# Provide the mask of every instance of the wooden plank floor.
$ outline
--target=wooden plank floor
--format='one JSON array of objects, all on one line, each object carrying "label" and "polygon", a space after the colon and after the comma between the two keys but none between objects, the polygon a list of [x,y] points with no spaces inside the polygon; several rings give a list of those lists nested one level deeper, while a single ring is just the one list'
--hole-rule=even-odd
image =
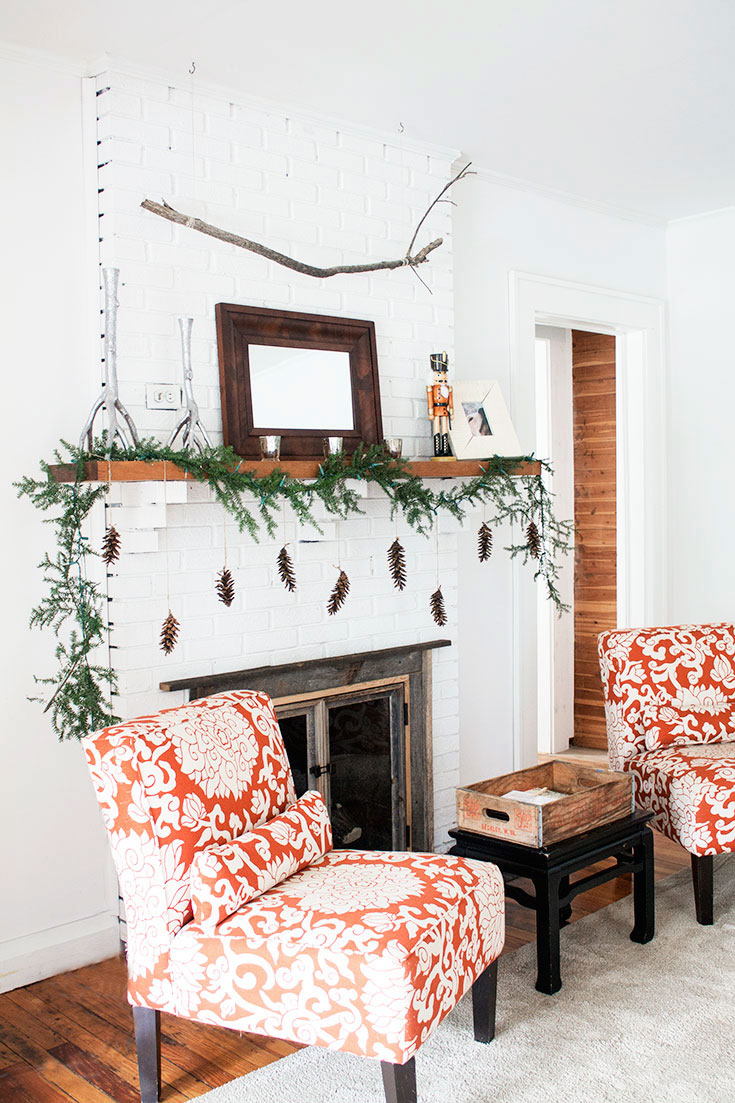
[{"label": "wooden plank floor", "polygon": [[[125,997],[125,966],[122,958],[115,958],[0,995],[0,1103],[139,1103],[131,1013]],[[294,1051],[295,1047],[287,1043],[188,1022],[164,1014],[162,1021],[162,1074],[164,1103],[182,1103]],[[576,898],[572,922],[631,893],[631,878],[626,875]],[[505,953],[534,939],[534,917],[530,911],[508,902]],[[689,867],[689,857],[680,847],[656,835],[656,879]]]}]

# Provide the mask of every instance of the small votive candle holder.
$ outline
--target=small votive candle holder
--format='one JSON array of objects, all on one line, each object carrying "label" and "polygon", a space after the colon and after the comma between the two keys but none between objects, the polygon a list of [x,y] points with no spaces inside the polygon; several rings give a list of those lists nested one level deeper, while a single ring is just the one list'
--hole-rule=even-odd
[{"label": "small votive candle holder", "polygon": [[273,460],[277,461],[280,459],[281,435],[267,435],[259,437],[261,460]]},{"label": "small votive candle holder", "polygon": [[326,459],[331,455],[340,454],[343,450],[343,437],[333,436],[323,438],[323,454]]},{"label": "small votive candle holder", "polygon": [[386,438],[383,443],[386,451],[391,458],[396,459],[400,459],[402,455],[402,438],[395,437],[393,438]]}]

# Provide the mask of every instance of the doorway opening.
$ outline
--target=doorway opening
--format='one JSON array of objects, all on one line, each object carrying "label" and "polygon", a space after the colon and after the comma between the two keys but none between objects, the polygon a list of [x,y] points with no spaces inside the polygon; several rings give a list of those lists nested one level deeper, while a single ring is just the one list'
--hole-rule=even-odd
[{"label": "doorway opening", "polygon": [[[538,326],[611,335],[615,338],[617,597],[617,627],[664,623],[667,607],[667,584],[665,424],[665,309],[662,301],[635,294],[523,272],[510,272],[510,365],[511,411],[520,440],[535,441],[537,454],[551,457],[560,475],[559,448],[542,449],[537,439],[539,405],[536,330]],[[553,672],[554,709],[549,738],[554,744],[539,742],[539,660],[551,647],[551,631],[539,615],[538,584],[518,560],[513,566],[513,762],[518,769],[538,761],[539,750],[563,751],[568,744],[563,725],[553,724],[560,711],[560,700],[573,700],[570,688],[566,698],[560,697],[556,683],[560,664],[553,649],[547,665]],[[573,583],[573,572],[566,557],[565,582]],[[554,632],[572,619],[554,620]],[[573,515],[557,501],[560,517]]]},{"label": "doorway opening", "polygon": [[604,708],[597,653],[597,637],[601,631],[618,626],[618,562],[616,384],[616,339],[614,334],[551,326],[536,327],[536,377],[537,447],[539,454],[552,456],[554,469],[553,486],[559,516],[573,516],[576,528],[573,559],[563,568],[562,597],[572,608],[571,614],[558,621],[540,593],[538,603],[537,709],[540,752],[555,753],[573,746],[605,751],[607,744]]}]

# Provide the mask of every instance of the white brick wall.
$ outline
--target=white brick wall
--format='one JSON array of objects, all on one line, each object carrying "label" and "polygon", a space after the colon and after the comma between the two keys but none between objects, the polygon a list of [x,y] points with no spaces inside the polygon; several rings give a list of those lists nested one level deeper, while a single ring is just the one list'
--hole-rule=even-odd
[{"label": "white brick wall", "polygon": [[[453,347],[451,207],[439,205],[424,228],[419,245],[440,235],[446,240],[420,272],[434,294],[430,294],[409,270],[314,280],[141,211],[143,198],[164,199],[181,210],[319,265],[401,256],[422,213],[450,175],[450,161],[348,132],[208,96],[191,93],[117,71],[99,77],[98,114],[101,263],[120,267],[119,370],[122,398],[143,434],[166,438],[176,415],[145,410],[145,382],[181,382],[177,315],[192,315],[195,394],[212,439],[222,440],[214,308],[221,301],[373,319],[376,326],[385,435],[403,436],[407,456],[430,454],[425,398],[429,353]],[[311,529],[299,530],[291,514],[275,542],[263,536],[258,544],[227,524],[228,560],[239,591],[231,610],[217,602],[212,583],[223,562],[223,516],[206,488],[168,484],[166,504],[161,484],[114,487],[109,509],[123,536],[124,552],[109,585],[114,626],[112,656],[120,678],[119,713],[127,717],[175,704],[184,697],[158,691],[160,680],[456,636],[456,528],[442,518],[440,577],[450,619],[445,631],[435,628],[427,601],[437,582],[436,540],[417,536],[400,520],[397,531],[407,551],[409,586],[401,595],[392,587],[386,571],[386,551],[396,532],[385,499],[372,487],[363,501],[365,516],[326,525],[324,539]],[[453,819],[458,763],[458,655],[455,647],[435,652],[434,702],[436,842],[443,847]],[[180,643],[172,657],[163,656],[156,643],[167,608],[167,557],[171,607],[181,623]],[[339,557],[353,584],[344,611],[330,618],[325,608]],[[289,539],[299,584],[297,594],[287,594],[278,580],[274,560],[284,538]]]}]

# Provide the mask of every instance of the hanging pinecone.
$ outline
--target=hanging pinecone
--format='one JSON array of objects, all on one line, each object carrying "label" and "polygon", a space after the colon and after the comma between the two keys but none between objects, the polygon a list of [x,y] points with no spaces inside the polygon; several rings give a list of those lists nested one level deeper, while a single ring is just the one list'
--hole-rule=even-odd
[{"label": "hanging pinecone", "polygon": [[541,538],[537,527],[534,521],[530,521],[526,530],[526,547],[529,554],[533,559],[539,559],[541,552]]},{"label": "hanging pinecone", "polygon": [[217,577],[215,588],[219,599],[223,604],[229,608],[233,603],[235,596],[235,586],[234,579],[230,570],[225,565]]},{"label": "hanging pinecone", "polygon": [[350,587],[349,579],[344,570],[340,570],[338,578],[333,590],[330,595],[327,605],[327,610],[330,616],[336,614],[345,603]]},{"label": "hanging pinecone", "polygon": [[443,627],[447,622],[447,616],[445,608],[443,596],[439,586],[431,596],[430,601],[431,612],[434,620],[439,627]]},{"label": "hanging pinecone", "polygon": [[297,588],[295,574],[292,560],[287,549],[287,544],[281,548],[277,558],[279,576],[285,587],[288,592],[294,592]]},{"label": "hanging pinecone", "polygon": [[397,537],[388,550],[388,559],[389,571],[395,587],[401,591],[405,588],[407,580],[405,551]]},{"label": "hanging pinecone", "polygon": [[120,556],[121,542],[120,536],[114,525],[110,525],[106,530],[103,538],[101,555],[106,564],[110,565],[118,560]]},{"label": "hanging pinecone", "polygon": [[179,631],[179,623],[170,609],[163,623],[161,632],[160,643],[161,650],[168,655],[173,651],[177,643]]},{"label": "hanging pinecone", "polygon": [[478,532],[478,542],[477,549],[480,562],[484,562],[490,559],[492,551],[492,531],[487,522],[483,522]]}]

